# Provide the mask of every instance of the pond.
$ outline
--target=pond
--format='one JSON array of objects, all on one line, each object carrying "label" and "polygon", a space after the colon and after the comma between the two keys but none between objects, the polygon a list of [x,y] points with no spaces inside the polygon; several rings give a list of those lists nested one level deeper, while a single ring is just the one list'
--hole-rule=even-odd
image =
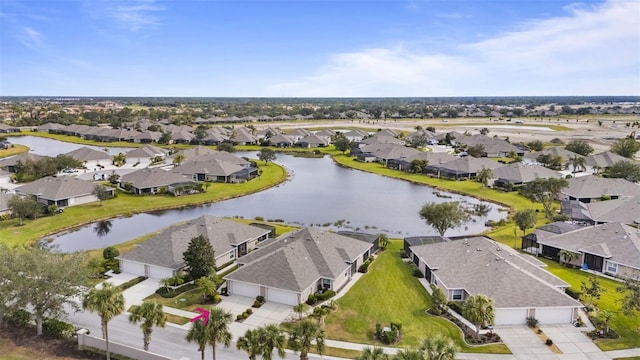
[{"label": "pond", "polygon": [[115,155],[121,152],[125,153],[134,149],[135,148],[114,147],[85,145],[81,144],[69,143],[51,139],[33,136],[21,136],[19,137],[11,137],[7,139],[12,143],[24,145],[29,147],[31,152],[35,154],[55,157],[60,154],[64,154],[86,146],[99,151],[104,151],[105,148],[108,149],[108,154]]},{"label": "pond", "polygon": [[[124,242],[182,221],[206,214],[229,217],[240,217],[252,219],[259,217],[302,226],[311,225],[332,229],[356,230],[371,233],[385,233],[392,237],[427,235],[437,235],[436,231],[426,225],[418,215],[421,206],[427,202],[459,201],[469,207],[482,202],[474,198],[437,191],[429,187],[337,166],[330,157],[318,158],[301,158],[278,153],[276,162],[288,170],[291,178],[281,185],[258,193],[203,206],[146,213],[90,225],[46,239],[62,251],[93,249]],[[507,216],[496,204],[486,203],[492,208],[485,216],[477,216],[459,229],[450,230],[445,234],[449,236],[480,233],[488,228],[484,225],[487,220],[496,221]],[[241,156],[257,157],[255,152],[237,154]]]}]

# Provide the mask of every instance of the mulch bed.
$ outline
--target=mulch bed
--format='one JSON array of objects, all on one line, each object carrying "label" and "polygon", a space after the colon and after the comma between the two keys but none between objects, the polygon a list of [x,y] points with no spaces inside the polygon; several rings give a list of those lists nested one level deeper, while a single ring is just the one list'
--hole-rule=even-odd
[{"label": "mulch bed", "polygon": [[105,357],[91,352],[78,350],[76,340],[66,340],[49,337],[45,335],[40,336],[36,336],[36,331],[35,327],[26,327],[22,328],[11,327],[9,328],[0,329],[0,338],[8,341],[16,347],[27,349],[36,354],[37,358],[44,359],[85,359],[94,360],[102,359]]},{"label": "mulch bed", "polygon": [[452,322],[460,328],[464,335],[464,339],[467,344],[474,345],[479,345],[497,343],[502,343],[500,336],[498,334],[491,332],[483,334],[482,333],[478,339],[476,339],[476,333],[456,318],[447,312],[443,312],[440,316],[443,317]]}]

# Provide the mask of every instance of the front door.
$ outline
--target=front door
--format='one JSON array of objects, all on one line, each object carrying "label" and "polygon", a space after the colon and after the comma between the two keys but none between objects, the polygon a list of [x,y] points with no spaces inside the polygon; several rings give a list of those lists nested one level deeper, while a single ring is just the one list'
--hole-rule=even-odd
[{"label": "front door", "polygon": [[243,243],[238,246],[238,257],[241,257],[247,254],[247,244],[245,243]]}]

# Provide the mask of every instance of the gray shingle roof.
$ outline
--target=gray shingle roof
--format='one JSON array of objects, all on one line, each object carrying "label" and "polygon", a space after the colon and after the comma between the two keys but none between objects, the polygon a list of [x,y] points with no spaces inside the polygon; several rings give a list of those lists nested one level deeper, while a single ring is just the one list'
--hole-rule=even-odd
[{"label": "gray shingle roof", "polygon": [[18,161],[25,162],[29,160],[35,162],[42,159],[51,157],[39,155],[33,153],[27,152],[0,160],[0,167],[5,168],[8,166],[14,166]]},{"label": "gray shingle roof", "polygon": [[461,174],[471,174],[476,173],[484,167],[490,169],[494,169],[498,167],[502,166],[502,164],[490,159],[486,158],[476,158],[469,156],[465,156],[467,157],[458,158],[448,162],[441,164],[434,164],[433,166],[440,169],[441,171],[445,171],[450,173]]},{"label": "gray shingle roof", "polygon": [[64,176],[54,177],[51,176],[39,179],[16,188],[15,192],[19,194],[32,194],[44,199],[51,200],[61,200],[81,196],[90,195],[94,189],[94,183],[90,181],[77,179],[76,177],[68,176]]},{"label": "gray shingle roof", "polygon": [[191,176],[195,174],[205,174],[215,176],[229,176],[243,170],[244,166],[237,165],[214,158],[201,158],[197,160],[183,163],[182,165],[178,166],[171,170],[173,172],[188,176]]},{"label": "gray shingle roof", "polygon": [[591,167],[596,166],[603,168],[609,167],[617,162],[627,160],[631,160],[609,151],[604,152],[590,155],[585,158],[586,165]]},{"label": "gray shingle roof", "polygon": [[144,145],[144,146],[134,149],[126,153],[126,158],[152,158],[158,156],[163,158],[167,155],[167,151],[161,148],[151,145]]},{"label": "gray shingle roof", "polygon": [[563,147],[555,146],[541,151],[527,154],[523,157],[535,160],[541,155],[549,155],[558,156],[562,157],[563,161],[566,161],[571,158],[575,156],[579,157],[583,157],[583,156],[565,149]]},{"label": "gray shingle roof", "polygon": [[230,251],[236,246],[247,241],[258,238],[269,233],[269,230],[209,215],[205,215],[194,219],[174,225],[163,230],[157,235],[139,244],[132,250],[120,256],[119,258],[173,269],[175,270],[184,267],[183,254],[192,238],[202,235],[208,238],[217,256],[224,254]]},{"label": "gray shingle roof", "polygon": [[640,219],[640,196],[636,196],[634,197],[625,197],[612,200],[592,202],[583,204],[586,211],[585,215],[590,219],[599,223],[608,222],[621,222],[627,224],[632,224]]},{"label": "gray shingle roof", "polygon": [[121,183],[131,183],[135,188],[142,189],[154,187],[159,187],[182,183],[193,183],[192,180],[179,174],[163,170],[159,168],[144,168],[121,176]]},{"label": "gray shingle roof", "polygon": [[569,184],[566,188],[562,189],[560,193],[577,198],[599,198],[603,195],[620,196],[635,196],[640,195],[640,186],[624,179],[609,178],[605,178],[594,175],[588,175],[568,180]]},{"label": "gray shingle roof", "polygon": [[516,184],[523,183],[527,183],[533,181],[538,178],[558,178],[559,174],[558,172],[539,165],[527,165],[520,162],[517,162],[496,168],[492,170],[493,178],[504,181]]},{"label": "gray shingle roof", "polygon": [[465,289],[470,295],[483,294],[494,300],[496,308],[571,307],[583,306],[560,290],[568,285],[558,278],[521,256],[514,250],[484,237],[475,237],[462,240],[440,242],[412,247],[412,251],[426,262],[434,270],[433,272],[448,289]]},{"label": "gray shingle roof", "polygon": [[226,277],[226,279],[239,281],[298,292],[308,288],[320,278],[334,279],[343,274],[349,267],[348,263],[356,259],[366,251],[371,248],[372,244],[360,240],[313,228],[304,228],[290,232],[272,240],[265,242],[257,249],[237,261],[245,265]]},{"label": "gray shingle roof", "polygon": [[624,224],[617,222],[606,224],[591,226],[547,238],[543,240],[538,240],[539,243],[553,247],[578,252],[585,252],[605,257],[614,262],[635,268],[640,269],[640,238],[636,229]]},{"label": "gray shingle roof", "polygon": [[111,160],[112,156],[105,152],[99,151],[85,146],[67,153],[65,155],[69,156],[77,160],[82,162],[86,161],[101,160]]}]

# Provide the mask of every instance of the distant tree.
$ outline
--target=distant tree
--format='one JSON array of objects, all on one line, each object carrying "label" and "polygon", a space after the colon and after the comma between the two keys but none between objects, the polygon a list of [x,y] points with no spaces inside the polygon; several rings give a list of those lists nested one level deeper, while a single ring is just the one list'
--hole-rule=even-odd
[{"label": "distant tree", "polygon": [[606,289],[602,288],[598,280],[597,275],[591,274],[588,279],[587,282],[583,281],[581,283],[581,290],[584,295],[589,298],[589,306],[591,306],[594,299],[600,299],[602,293],[606,291]]},{"label": "distant tree", "polygon": [[624,283],[616,288],[617,292],[622,293],[623,297],[620,301],[621,305],[621,309],[624,315],[633,318],[636,312],[640,312],[640,279],[627,279]]},{"label": "distant tree", "polygon": [[378,235],[376,240],[379,248],[384,249],[388,246],[390,241],[387,235],[383,233],[378,234]]},{"label": "distant tree", "polygon": [[521,194],[532,201],[541,203],[544,209],[547,218],[551,220],[551,211],[553,202],[560,190],[568,185],[567,179],[553,178],[542,179],[544,178],[538,178],[533,181],[526,184],[521,188]]},{"label": "distant tree", "polygon": [[258,154],[258,158],[266,163],[270,162],[271,161],[275,161],[277,158],[276,154],[274,150],[269,148],[262,148]]},{"label": "distant tree", "polygon": [[217,150],[220,151],[224,151],[230,153],[235,153],[236,151],[236,150],[232,143],[227,142],[223,142],[217,145]]},{"label": "distant tree", "polygon": [[483,166],[482,167],[477,173],[476,176],[477,181],[481,182],[484,189],[488,184],[489,179],[493,177],[493,175],[492,170]]},{"label": "distant tree", "polygon": [[333,145],[335,146],[336,150],[340,151],[344,154],[347,150],[350,150],[352,146],[352,142],[343,135],[344,136],[337,137],[337,139],[333,141]]},{"label": "distant tree", "polygon": [[485,156],[486,152],[485,153],[485,148],[483,144],[476,144],[478,145],[469,146],[466,151],[469,155],[473,157],[478,158]]},{"label": "distant tree", "polygon": [[611,166],[605,171],[604,176],[611,178],[621,178],[627,180],[631,182],[640,182],[640,164],[637,163],[631,160],[623,160],[618,162],[617,162]]},{"label": "distant tree", "polygon": [[580,256],[576,253],[568,250],[563,250],[565,249],[558,251],[558,256],[566,263],[570,263],[574,260],[578,258]]},{"label": "distant tree", "polygon": [[361,354],[361,355],[355,358],[357,360],[388,360],[389,356],[385,353],[383,348],[381,347],[376,346],[372,347],[367,346],[366,348],[365,346]]},{"label": "distant tree", "polygon": [[454,342],[450,339],[446,338],[441,335],[436,335],[436,336],[424,338],[419,350],[422,355],[422,360],[454,360],[458,349]]},{"label": "distant tree", "polygon": [[112,161],[113,165],[120,167],[126,164],[126,156],[124,153],[120,153],[118,154],[113,156]]},{"label": "distant tree", "polygon": [[185,156],[181,153],[176,155],[175,155],[172,162],[174,166],[178,166],[185,160]]},{"label": "distant tree", "polygon": [[11,212],[12,216],[19,218],[20,225],[23,225],[23,219],[29,218],[34,219],[41,215],[43,211],[43,205],[36,201],[32,196],[22,197],[18,195],[13,195],[7,202],[7,206]]},{"label": "distant tree", "polygon": [[542,164],[546,167],[555,170],[562,170],[564,162],[562,157],[557,155],[547,154],[540,154],[536,159],[536,161]]},{"label": "distant tree", "polygon": [[215,254],[212,246],[209,240],[202,235],[192,238],[187,248],[183,254],[183,259],[186,265],[185,269],[189,274],[192,279],[198,279],[203,277],[207,277],[215,273]]},{"label": "distant tree", "polygon": [[630,139],[627,138],[623,139],[619,139],[612,145],[610,150],[615,153],[626,158],[633,159],[635,155],[640,149],[640,144],[634,139]]},{"label": "distant tree", "polygon": [[526,143],[526,146],[532,151],[537,151],[535,152],[542,151],[544,148],[544,143],[541,141],[539,140],[536,140]]},{"label": "distant tree", "polygon": [[476,338],[479,338],[479,331],[483,326],[494,323],[495,317],[495,308],[492,300],[484,295],[473,295],[466,299],[463,306],[463,316],[476,326]]},{"label": "distant tree", "polygon": [[202,125],[197,126],[193,133],[194,133],[194,142],[198,144],[201,144],[204,139],[206,138],[207,134],[207,128],[206,126],[201,124]]},{"label": "distant tree", "polygon": [[485,136],[490,133],[490,130],[486,127],[485,127],[480,130],[480,134],[485,135]]},{"label": "distant tree", "polygon": [[171,143],[172,138],[172,134],[169,132],[162,132],[162,134],[158,140],[158,143],[167,145]]},{"label": "distant tree", "polygon": [[427,145],[427,139],[426,135],[415,135],[417,136],[413,136],[408,140],[406,140],[407,145],[413,148],[418,148],[423,147]]},{"label": "distant tree", "polygon": [[151,336],[154,326],[162,327],[164,328],[167,320],[167,316],[164,312],[161,304],[153,302],[145,302],[141,305],[135,305],[130,308],[129,322],[136,324],[140,321],[143,334],[143,346],[145,351],[148,351],[151,339]]},{"label": "distant tree", "polygon": [[324,341],[325,337],[324,332],[318,323],[308,319],[305,319],[295,324],[291,330],[288,341],[289,347],[294,351],[300,353],[300,360],[308,360],[308,354],[314,341],[318,354],[322,355],[324,351],[325,345]]},{"label": "distant tree", "polygon": [[462,225],[468,218],[467,214],[458,202],[446,202],[442,203],[430,202],[424,205],[419,212],[420,217],[426,221],[426,223],[438,231],[440,236],[444,236],[444,233],[449,229],[456,228]]},{"label": "distant tree", "polygon": [[579,171],[577,170],[586,171],[586,159],[583,157],[576,155],[575,155],[568,160],[568,164],[572,166],[573,168],[573,172],[575,175],[575,173]]},{"label": "distant tree", "polygon": [[415,159],[411,161],[410,166],[409,168],[412,173],[420,173],[424,172],[428,165],[428,160],[425,160]]},{"label": "distant tree", "polygon": [[566,150],[571,151],[580,155],[587,156],[594,152],[594,148],[584,140],[576,140],[569,142],[565,147]]},{"label": "distant tree", "polygon": [[110,191],[104,186],[100,184],[95,184],[93,188],[92,194],[96,196],[99,200],[99,204],[102,205],[103,201],[111,198],[112,196]]},{"label": "distant tree", "polygon": [[523,236],[526,232],[526,229],[534,227],[536,223],[537,219],[536,212],[532,209],[527,209],[516,212],[514,216],[514,220],[519,229],[523,232]]},{"label": "distant tree", "polygon": [[121,289],[109,283],[102,283],[102,288],[92,288],[85,297],[82,304],[83,308],[92,312],[96,312],[100,316],[102,332],[106,343],[106,355],[107,359],[110,359],[108,330],[108,322],[114,317],[124,312],[125,308],[125,300],[123,295]]}]

